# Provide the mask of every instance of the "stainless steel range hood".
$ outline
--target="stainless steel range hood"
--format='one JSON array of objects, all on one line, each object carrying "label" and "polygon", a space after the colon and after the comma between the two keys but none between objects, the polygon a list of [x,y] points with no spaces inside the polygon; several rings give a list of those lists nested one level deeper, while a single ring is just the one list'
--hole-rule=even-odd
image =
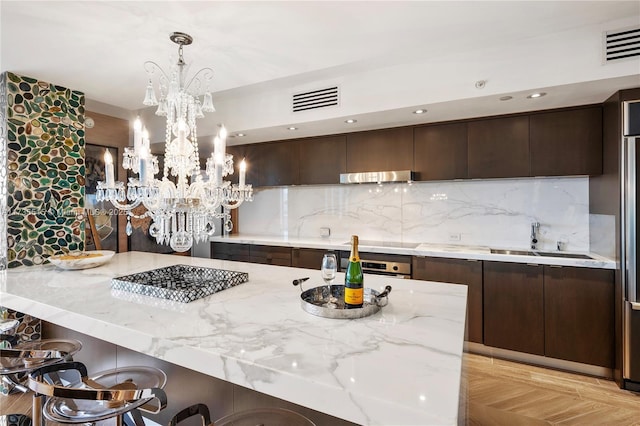
[{"label": "stainless steel range hood", "polygon": [[409,170],[404,170],[402,171],[392,171],[370,172],[350,173],[340,174],[340,184],[369,183],[404,182],[409,182],[413,181],[413,172]]}]

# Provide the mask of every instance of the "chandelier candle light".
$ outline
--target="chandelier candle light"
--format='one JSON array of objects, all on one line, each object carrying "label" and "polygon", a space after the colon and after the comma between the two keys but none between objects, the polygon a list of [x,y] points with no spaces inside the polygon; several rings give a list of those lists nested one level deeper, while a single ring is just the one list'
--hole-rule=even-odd
[{"label": "chandelier candle light", "polygon": [[[188,251],[195,242],[206,241],[215,232],[215,222],[222,219],[224,228],[228,233],[233,228],[230,211],[238,207],[245,201],[252,201],[253,192],[251,184],[245,184],[246,164],[244,160],[240,163],[238,186],[222,179],[234,172],[233,156],[226,153],[227,130],[222,124],[215,139],[213,154],[206,161],[206,178],[201,175],[196,128],[196,119],[204,117],[204,112],[215,112],[209,86],[214,72],[209,68],[200,69],[186,84],[185,65],[182,53],[183,46],[191,44],[193,40],[188,34],[173,32],[169,38],[179,46],[177,63],[169,76],[156,63],[149,61],[144,64],[150,78],[143,105],[158,105],[156,115],[166,116],[165,151],[163,176],[161,180],[154,178],[159,172],[159,160],[150,153],[149,135],[138,118],[134,124],[134,147],[126,148],[123,155],[123,168],[137,174],[139,178],[129,177],[126,192],[124,183],[115,181],[113,159],[108,151],[105,152],[105,181],[97,182],[96,201],[109,201],[117,208],[127,213],[126,235],[132,234],[131,218],[152,218],[149,233],[160,244],[168,244],[176,252]],[[156,97],[152,82],[155,70],[159,75],[160,102]],[[132,210],[141,205],[147,210],[137,215]],[[202,104],[199,98],[204,82],[206,86]]]}]

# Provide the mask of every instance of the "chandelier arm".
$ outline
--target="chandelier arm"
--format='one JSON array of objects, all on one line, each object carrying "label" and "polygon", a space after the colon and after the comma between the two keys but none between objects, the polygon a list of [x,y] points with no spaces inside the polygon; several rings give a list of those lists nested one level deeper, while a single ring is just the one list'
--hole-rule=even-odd
[{"label": "chandelier arm", "polygon": [[195,80],[200,81],[198,77],[201,75],[199,74],[205,73],[204,78],[210,81],[213,77],[213,72],[212,68],[208,67],[199,70],[189,81],[184,87],[184,91],[188,91],[191,85]]},{"label": "chandelier arm", "polygon": [[232,204],[224,203],[222,205],[224,208],[230,210],[238,208],[244,201],[244,198],[240,198],[239,200]]},{"label": "chandelier arm", "polygon": [[158,198],[154,200],[150,198],[146,198],[141,200],[142,201],[142,205],[146,208],[148,212],[158,210],[160,206],[160,198]]},{"label": "chandelier arm", "polygon": [[141,201],[141,200],[138,199],[131,203],[125,204],[123,204],[114,199],[113,200],[109,200],[115,207],[128,213],[132,211],[132,210],[140,205]]},{"label": "chandelier arm", "polygon": [[222,201],[220,197],[215,197],[211,200],[214,202],[209,202],[209,199],[201,199],[200,201],[203,206],[208,210],[212,210],[216,209],[222,205]]},{"label": "chandelier arm", "polygon": [[144,64],[145,72],[146,70],[147,74],[152,75],[156,69],[162,74],[161,79],[163,76],[166,81],[171,81],[165,72],[156,62],[152,61],[146,61]]},{"label": "chandelier arm", "polygon": [[131,212],[129,212],[129,215],[134,218],[139,219],[143,219],[146,217],[151,217],[154,215],[148,210],[143,213],[144,214],[138,215],[134,214]]}]

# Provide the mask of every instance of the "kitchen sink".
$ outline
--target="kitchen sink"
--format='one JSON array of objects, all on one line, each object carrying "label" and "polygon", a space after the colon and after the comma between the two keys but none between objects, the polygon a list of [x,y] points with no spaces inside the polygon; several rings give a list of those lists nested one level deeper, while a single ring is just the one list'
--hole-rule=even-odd
[{"label": "kitchen sink", "polygon": [[514,255],[534,256],[549,257],[563,258],[582,259],[593,259],[592,257],[584,254],[579,254],[560,252],[545,252],[535,251],[519,250],[497,249],[490,249],[491,254]]},{"label": "kitchen sink", "polygon": [[491,253],[493,254],[514,255],[520,255],[535,256],[535,252],[530,251],[518,250],[495,249],[490,249]]}]

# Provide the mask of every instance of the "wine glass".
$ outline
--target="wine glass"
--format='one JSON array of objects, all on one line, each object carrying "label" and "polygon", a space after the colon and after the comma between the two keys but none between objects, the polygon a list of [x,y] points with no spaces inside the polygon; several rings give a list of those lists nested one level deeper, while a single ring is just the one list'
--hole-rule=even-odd
[{"label": "wine glass", "polygon": [[333,297],[331,290],[331,284],[335,278],[337,270],[337,261],[335,253],[326,253],[323,257],[322,261],[321,270],[322,277],[328,287],[329,293],[329,300],[324,306],[331,308],[335,308],[338,306],[336,304],[337,298]]}]

